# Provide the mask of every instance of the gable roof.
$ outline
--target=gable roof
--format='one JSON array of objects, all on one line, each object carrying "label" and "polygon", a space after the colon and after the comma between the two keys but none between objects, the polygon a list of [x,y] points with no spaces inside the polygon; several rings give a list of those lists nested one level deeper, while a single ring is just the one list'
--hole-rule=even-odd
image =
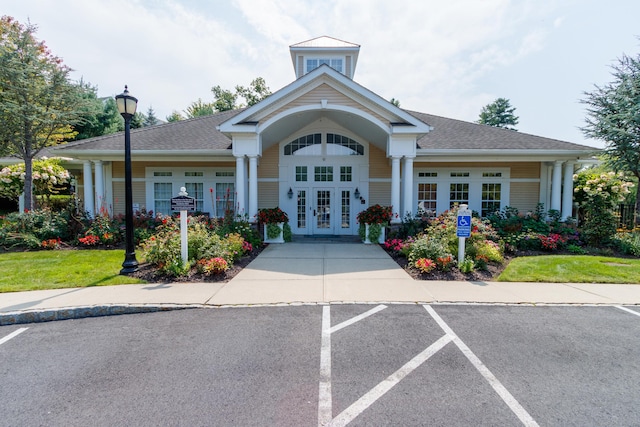
[{"label": "gable roof", "polygon": [[289,47],[292,48],[307,48],[311,47],[316,48],[359,48],[360,45],[327,36],[321,36],[316,38],[315,38],[294,44]]}]

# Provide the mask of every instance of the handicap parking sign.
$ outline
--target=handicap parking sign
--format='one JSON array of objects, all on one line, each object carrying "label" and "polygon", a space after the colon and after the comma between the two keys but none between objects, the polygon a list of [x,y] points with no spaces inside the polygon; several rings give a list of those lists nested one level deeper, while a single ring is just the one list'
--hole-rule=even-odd
[{"label": "handicap parking sign", "polygon": [[457,237],[471,237],[471,215],[458,215],[457,218]]}]

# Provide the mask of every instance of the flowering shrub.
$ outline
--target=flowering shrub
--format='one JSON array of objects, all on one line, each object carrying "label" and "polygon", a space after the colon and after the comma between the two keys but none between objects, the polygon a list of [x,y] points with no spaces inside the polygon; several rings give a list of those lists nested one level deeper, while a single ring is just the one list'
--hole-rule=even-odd
[{"label": "flowering shrub", "polygon": [[60,238],[63,242],[76,237],[71,234],[70,229],[74,224],[68,211],[54,212],[48,209],[42,209],[22,213],[16,212],[7,214],[4,218],[0,225],[0,245],[8,247],[21,247],[31,249],[37,249],[41,248],[41,241]]},{"label": "flowering shrub", "polygon": [[358,213],[357,218],[358,223],[363,224],[385,224],[390,222],[392,217],[392,206],[383,206],[376,204]]},{"label": "flowering shrub", "polygon": [[439,257],[436,259],[436,263],[437,267],[443,271],[449,271],[455,264],[456,263],[452,255],[445,255],[447,256]]},{"label": "flowering shrub", "polygon": [[[45,159],[41,160],[34,160],[32,164],[33,169],[32,174],[34,194],[44,195],[55,194],[69,181],[70,175],[68,171],[61,166],[59,160],[55,159]],[[23,162],[5,167],[0,170],[0,196],[12,199],[17,199],[24,189],[25,173],[25,166]]]},{"label": "flowering shrub", "polygon": [[557,233],[553,233],[548,235],[540,235],[539,238],[541,245],[542,249],[546,251],[556,251],[559,247],[563,247],[567,242],[567,238]]},{"label": "flowering shrub", "polygon": [[230,268],[225,258],[217,257],[216,258],[202,259],[197,261],[196,266],[197,271],[206,275],[219,274],[223,273]]},{"label": "flowering shrub", "polygon": [[435,269],[436,267],[436,263],[430,259],[426,258],[420,258],[416,260],[414,264],[417,269],[424,273],[428,273]]},{"label": "flowering shrub", "polygon": [[58,249],[61,242],[61,241],[60,237],[55,239],[48,239],[41,242],[41,246],[43,249],[52,250]]},{"label": "flowering shrub", "polygon": [[268,224],[271,223],[281,223],[288,222],[288,218],[287,214],[278,207],[274,207],[276,208],[260,209],[257,215],[257,218],[260,223]]},{"label": "flowering shrub", "polygon": [[[101,212],[91,221],[84,237],[93,236],[88,240],[83,241],[79,238],[79,242],[88,246],[100,244],[107,245],[115,244],[121,241],[121,230],[117,222],[111,219],[106,212]],[[86,242],[91,242],[91,244],[85,243]]]},{"label": "flowering shrub", "polygon": [[601,244],[610,241],[616,233],[616,221],[613,211],[617,204],[623,201],[630,192],[629,188],[634,184],[625,180],[622,173],[609,172],[600,174],[592,173],[582,173],[574,176],[574,199],[578,204],[582,215],[581,228],[583,238],[589,244]]},{"label": "flowering shrub", "polygon": [[99,237],[91,234],[78,239],[79,243],[86,246],[93,246],[99,244],[100,240]]},{"label": "flowering shrub", "polygon": [[401,239],[388,239],[384,244],[385,249],[391,251],[398,252],[396,253],[401,253],[408,245],[408,243],[406,243]]}]

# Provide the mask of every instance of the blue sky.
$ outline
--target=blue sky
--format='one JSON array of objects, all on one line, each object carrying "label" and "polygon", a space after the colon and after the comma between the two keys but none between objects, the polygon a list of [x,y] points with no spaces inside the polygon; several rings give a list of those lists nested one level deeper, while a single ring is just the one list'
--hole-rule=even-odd
[{"label": "blue sky", "polygon": [[212,100],[211,86],[219,85],[230,90],[237,85],[246,85],[257,76],[263,77],[273,92],[295,80],[287,46],[312,38],[326,35],[362,45],[354,80],[386,99],[397,98],[402,108],[475,122],[482,107],[499,97],[509,98],[520,118],[519,131],[594,146],[602,144],[584,138],[578,128],[584,124],[583,92],[611,80],[610,67],[623,53],[636,57],[640,52],[640,3],[636,0],[392,0],[215,0],[0,0],[0,13],[38,25],[37,35],[74,70],[73,76],[98,86],[100,96],[114,96],[128,83],[130,92],[139,98],[139,110],[145,113],[151,105],[160,119],[175,110],[181,111],[197,99]]}]

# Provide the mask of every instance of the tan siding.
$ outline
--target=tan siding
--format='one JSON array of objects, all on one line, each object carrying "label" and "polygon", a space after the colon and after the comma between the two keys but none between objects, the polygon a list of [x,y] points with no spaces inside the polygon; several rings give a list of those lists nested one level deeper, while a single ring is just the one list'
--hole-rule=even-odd
[{"label": "tan siding", "polygon": [[390,193],[391,189],[391,184],[388,182],[371,182],[369,185],[369,199],[367,205],[370,206],[377,204],[381,205],[386,206],[390,205],[391,195]]},{"label": "tan siding", "polygon": [[540,178],[540,162],[529,162],[527,163],[516,163],[512,165],[511,172],[511,178]]},{"label": "tan siding", "polygon": [[370,150],[369,155],[369,174],[370,178],[391,178],[391,167],[389,161],[386,157],[385,152],[372,145],[369,145]]},{"label": "tan siding", "polygon": [[530,211],[534,211],[539,200],[539,183],[516,182],[510,184],[510,200],[509,205],[516,208],[523,213]]},{"label": "tan siding", "polygon": [[298,59],[297,64],[298,62],[297,78],[301,77],[303,75],[304,71],[304,57],[302,56],[298,56]]},{"label": "tan siding", "polygon": [[278,206],[278,182],[258,182],[258,209],[273,208]]},{"label": "tan siding", "polygon": [[[124,182],[114,182],[113,185],[114,202],[113,211],[115,215],[121,214],[125,214],[125,200],[124,202],[125,195]],[[145,182],[132,182],[132,197],[134,205],[137,204],[142,208],[149,210],[153,210],[153,206],[146,206],[146,199]]]},{"label": "tan siding", "polygon": [[365,111],[378,119],[384,123],[388,123],[388,120],[368,109],[364,108],[356,101],[342,94],[327,84],[321,84],[321,85],[287,104],[283,107],[260,119],[262,123],[268,120],[274,116],[282,112],[296,107],[316,104],[320,104],[321,100],[327,100],[329,104],[334,104],[351,107]]},{"label": "tan siding", "polygon": [[278,178],[279,174],[279,146],[277,144],[264,151],[262,156],[260,160],[258,171],[258,178]]},{"label": "tan siding", "polygon": [[345,75],[349,77],[353,76],[351,71],[352,69],[352,57],[350,56],[346,56],[345,71]]}]

